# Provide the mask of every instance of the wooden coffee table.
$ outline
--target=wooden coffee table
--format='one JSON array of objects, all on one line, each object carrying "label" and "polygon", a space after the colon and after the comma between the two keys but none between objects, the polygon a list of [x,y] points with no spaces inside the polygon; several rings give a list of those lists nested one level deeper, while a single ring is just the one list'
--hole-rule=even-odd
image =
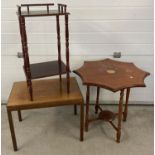
[{"label": "wooden coffee table", "polygon": [[66,79],[62,79],[62,82],[60,83],[59,79],[39,80],[37,80],[33,82],[34,90],[34,101],[30,101],[29,98],[29,93],[27,89],[27,85],[25,81],[19,82],[15,82],[12,89],[10,96],[8,100],[7,109],[8,117],[10,128],[13,145],[14,151],[17,151],[17,145],[14,128],[12,117],[12,111],[18,111],[19,121],[22,121],[21,112],[21,110],[25,110],[32,109],[41,108],[54,107],[59,106],[74,105],[74,111],[76,115],[76,105],[80,105],[80,140],[83,141],[83,122],[84,124],[83,115],[83,98],[81,92],[77,83],[76,79],[72,77],[71,79],[70,77],[70,90],[71,90],[69,94],[67,93],[66,84]]},{"label": "wooden coffee table", "polygon": [[[80,68],[74,71],[74,72],[80,76],[83,82],[83,84],[87,86],[86,99],[86,107],[85,126],[85,130],[88,131],[88,126],[90,122],[97,120],[101,120],[109,122],[114,128],[117,132],[116,141],[120,143],[121,130],[121,126],[122,116],[123,114],[123,120],[126,121],[128,108],[128,103],[130,91],[130,88],[137,87],[145,87],[144,80],[146,76],[150,75],[149,73],[142,70],[137,67],[132,63],[123,62],[117,61],[115,61],[111,59],[103,59],[105,60],[95,61],[85,61],[83,66]],[[103,88],[107,89],[113,92],[121,91],[120,92],[120,97],[119,104],[118,113],[114,113],[110,111],[106,110],[102,110],[102,109],[99,104],[99,101],[100,87]],[[90,86],[96,86],[97,88],[97,93],[96,100],[95,111],[97,114],[99,109],[101,111],[100,112],[97,118],[89,118],[89,108],[90,90]],[[126,93],[125,108],[123,113],[123,99],[125,90],[126,90]],[[117,115],[118,121],[118,126],[116,126],[113,122],[113,121],[116,117]]]}]

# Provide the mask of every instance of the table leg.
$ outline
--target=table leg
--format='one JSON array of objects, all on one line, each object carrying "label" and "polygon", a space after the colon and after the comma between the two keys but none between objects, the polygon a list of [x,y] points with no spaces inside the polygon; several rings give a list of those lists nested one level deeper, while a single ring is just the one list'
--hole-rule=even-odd
[{"label": "table leg", "polygon": [[95,112],[97,115],[98,111],[99,100],[100,88],[100,87],[97,87],[97,94],[96,99]]},{"label": "table leg", "polygon": [[123,121],[126,121],[127,116],[128,112],[128,104],[130,92],[130,88],[127,88],[126,96],[126,100],[125,107],[123,115]]},{"label": "table leg", "polygon": [[22,121],[21,111],[19,109],[18,111],[18,117],[19,121]]},{"label": "table leg", "polygon": [[11,134],[13,145],[14,151],[17,151],[17,145],[15,133],[14,128],[13,120],[12,119],[12,115],[11,111],[7,109],[8,119],[10,128]]},{"label": "table leg", "polygon": [[85,131],[88,131],[89,117],[89,103],[90,91],[89,86],[87,86],[86,99],[86,110],[85,123]]},{"label": "table leg", "polygon": [[119,107],[118,114],[118,123],[117,136],[117,140],[116,140],[119,144],[120,140],[121,134],[121,129],[122,115],[123,102],[124,90],[125,89],[121,90],[120,95]]},{"label": "table leg", "polygon": [[81,103],[80,106],[80,141],[83,141],[84,137],[84,131],[83,133],[84,129],[84,103]]},{"label": "table leg", "polygon": [[74,115],[77,115],[77,105],[75,103],[74,108]]}]

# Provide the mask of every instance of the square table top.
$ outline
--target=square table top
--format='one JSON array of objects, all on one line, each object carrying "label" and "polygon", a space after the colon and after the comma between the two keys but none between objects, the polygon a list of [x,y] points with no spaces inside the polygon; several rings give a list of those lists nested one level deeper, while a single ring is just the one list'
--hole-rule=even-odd
[{"label": "square table top", "polygon": [[78,104],[83,104],[83,97],[80,90],[77,82],[75,78],[76,77],[71,77],[70,80],[70,92],[68,95],[67,90],[67,82],[65,78],[62,79],[62,85],[59,80],[60,79],[52,79],[36,80],[32,81],[32,85],[33,91],[34,100],[32,102],[30,99],[29,92],[28,90],[26,81],[14,82],[8,101],[7,108],[11,110],[40,108],[43,108],[55,106],[71,105]]}]

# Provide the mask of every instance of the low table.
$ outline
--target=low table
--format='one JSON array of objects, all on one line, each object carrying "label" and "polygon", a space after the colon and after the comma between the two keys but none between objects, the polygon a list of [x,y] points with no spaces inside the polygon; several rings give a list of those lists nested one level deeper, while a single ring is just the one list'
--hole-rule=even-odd
[{"label": "low table", "polygon": [[[132,63],[123,62],[117,61],[110,59],[103,59],[105,60],[95,61],[86,61],[82,67],[74,71],[74,72],[80,76],[83,82],[83,84],[87,86],[86,99],[86,107],[85,126],[85,130],[88,131],[88,126],[90,122],[97,120],[101,120],[109,122],[114,128],[117,132],[117,142],[120,142],[121,130],[121,126],[122,116],[123,114],[123,120],[126,121],[128,108],[128,103],[130,91],[130,88],[137,87],[145,87],[144,81],[145,77],[149,75],[149,73],[142,70],[138,68]],[[100,88],[104,88],[114,92],[120,91],[120,98],[119,102],[118,113],[114,113],[110,111],[106,110],[102,110],[102,109],[99,104],[99,100]],[[96,86],[97,88],[97,93],[96,100],[95,111],[97,114],[99,109],[101,111],[100,112],[97,118],[89,118],[89,108],[90,90],[90,86]],[[125,108],[123,113],[123,99],[125,90],[126,90],[126,93]],[[113,122],[113,120],[117,117],[118,119],[118,126],[116,126]]]},{"label": "low table", "polygon": [[12,89],[10,96],[8,100],[7,109],[8,117],[10,128],[13,145],[14,151],[17,151],[17,145],[14,128],[12,117],[12,111],[18,111],[19,121],[22,121],[21,112],[21,110],[26,110],[30,109],[43,108],[60,106],[69,105],[74,105],[74,111],[76,115],[76,105],[80,105],[80,141],[83,141],[83,122],[84,124],[83,115],[84,108],[83,105],[83,98],[80,90],[76,80],[73,76],[71,79],[70,77],[70,90],[71,90],[69,94],[67,93],[66,84],[66,79],[62,79],[62,83],[60,83],[59,79],[41,80],[39,80],[33,81],[34,93],[34,101],[30,101],[29,98],[29,93],[27,89],[27,85],[25,81],[19,82],[15,82]]}]

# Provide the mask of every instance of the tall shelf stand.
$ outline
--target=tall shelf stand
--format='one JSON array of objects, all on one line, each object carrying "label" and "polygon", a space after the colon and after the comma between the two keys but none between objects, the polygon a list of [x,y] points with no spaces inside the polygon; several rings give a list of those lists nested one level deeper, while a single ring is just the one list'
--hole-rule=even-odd
[{"label": "tall shelf stand", "polygon": [[[35,79],[52,76],[57,75],[59,75],[60,82],[61,84],[62,79],[61,75],[66,73],[67,85],[67,93],[71,92],[70,91],[70,73],[69,54],[69,33],[68,22],[69,14],[71,14],[67,12],[67,5],[63,4],[58,4],[58,8],[57,10],[49,9],[55,5],[52,3],[47,3],[45,4],[21,4],[20,6],[16,6],[18,7],[17,16],[18,14],[20,32],[21,38],[23,56],[24,62],[24,66],[23,66],[26,77],[28,89],[29,89],[30,98],[33,102],[33,93],[32,80]],[[58,60],[32,64],[30,64],[29,57],[28,49],[28,45],[26,29],[25,22],[25,18],[30,17],[40,17],[47,16],[55,16],[56,18],[57,38],[58,58]],[[65,18],[65,35],[66,55],[66,65],[61,59],[61,43],[60,28],[60,24],[59,20],[60,16],[64,16]],[[39,10],[33,10],[30,8],[35,7],[39,7],[44,7],[47,9],[38,11]]]}]

